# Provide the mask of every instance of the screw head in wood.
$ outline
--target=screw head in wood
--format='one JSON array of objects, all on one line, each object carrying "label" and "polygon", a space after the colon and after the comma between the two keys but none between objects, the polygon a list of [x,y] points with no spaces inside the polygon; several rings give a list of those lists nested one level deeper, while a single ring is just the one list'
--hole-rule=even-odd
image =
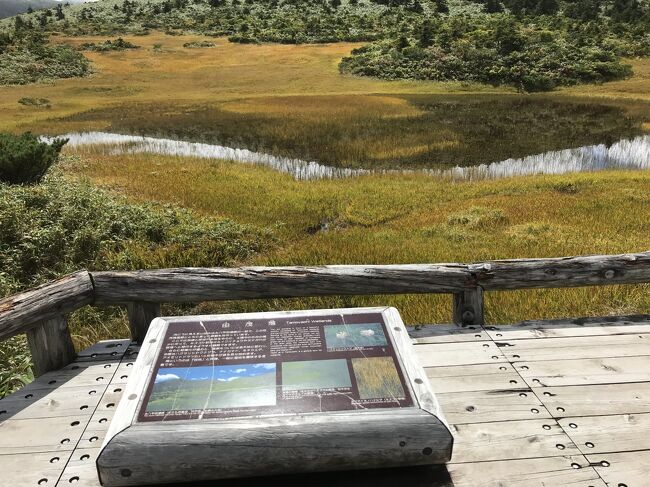
[{"label": "screw head in wood", "polygon": [[474,322],[475,316],[474,312],[470,310],[464,310],[462,314],[462,319],[463,323],[468,324],[470,324]]}]

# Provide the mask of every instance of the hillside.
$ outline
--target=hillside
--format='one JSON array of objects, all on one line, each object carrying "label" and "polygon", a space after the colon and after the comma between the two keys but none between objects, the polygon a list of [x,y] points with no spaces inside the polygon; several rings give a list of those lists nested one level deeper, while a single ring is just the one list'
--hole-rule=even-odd
[{"label": "hillside", "polygon": [[[54,8],[57,4],[62,2],[58,0],[2,0],[0,3],[0,19],[15,16],[13,15],[21,14],[30,10],[34,10]],[[67,0],[67,3],[74,4],[84,3],[88,0]],[[89,0],[91,1],[98,1],[96,0]]]},{"label": "hillside", "polygon": [[327,43],[346,41],[369,43],[342,60],[340,71],[351,75],[399,79],[475,82],[516,87],[520,91],[549,91],[558,87],[587,83],[599,83],[627,78],[633,73],[621,58],[650,55],[650,2],[646,0],[581,0],[577,2],[558,0],[529,0],[525,2],[476,0],[351,0],[172,0],[155,0],[144,2],[133,0],[103,0],[97,3],[63,7],[22,16],[16,20],[3,22],[5,29],[49,31],[71,35],[147,35],[154,29],[173,35],[191,32],[213,37],[225,36],[232,42],[251,44],[270,42],[286,44]]},{"label": "hillside", "polygon": [[55,6],[57,2],[54,0],[3,0],[0,4],[0,18],[4,18],[9,17],[26,12],[30,9],[35,10],[46,8],[51,8]]}]

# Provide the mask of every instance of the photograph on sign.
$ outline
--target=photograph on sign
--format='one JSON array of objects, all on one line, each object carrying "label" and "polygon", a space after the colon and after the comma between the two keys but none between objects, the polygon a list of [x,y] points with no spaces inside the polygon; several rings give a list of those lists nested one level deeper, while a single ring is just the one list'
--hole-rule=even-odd
[{"label": "photograph on sign", "polygon": [[340,314],[278,318],[274,319],[182,321],[169,324],[138,415],[139,422],[265,416],[269,415],[413,406],[413,401],[401,370],[396,352],[387,332],[383,316],[379,313],[344,315]]}]

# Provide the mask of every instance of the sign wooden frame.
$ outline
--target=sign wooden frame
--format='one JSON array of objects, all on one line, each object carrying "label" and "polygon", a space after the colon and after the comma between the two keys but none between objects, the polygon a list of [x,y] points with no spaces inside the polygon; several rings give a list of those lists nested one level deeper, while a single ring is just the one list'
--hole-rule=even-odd
[{"label": "sign wooden frame", "polygon": [[[396,308],[376,307],[281,312],[157,318],[152,321],[121,401],[110,426],[96,463],[101,483],[107,487],[181,482],[306,472],[363,469],[444,463],[451,458],[453,438],[445,422],[424,371],[417,361],[409,336]],[[372,313],[382,316],[386,337],[393,348],[399,371],[412,400],[407,406],[307,412],[214,418],[188,419],[183,418],[165,421],[143,420],[144,411],[159,364],[164,340],[169,329],[182,323],[233,320],[268,320],[307,319],[326,316],[352,317]]]}]

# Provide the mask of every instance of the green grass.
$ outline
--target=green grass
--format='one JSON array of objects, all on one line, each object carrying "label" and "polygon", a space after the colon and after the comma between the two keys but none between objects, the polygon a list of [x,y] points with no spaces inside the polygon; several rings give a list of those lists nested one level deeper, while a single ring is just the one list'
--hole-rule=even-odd
[{"label": "green grass", "polygon": [[194,410],[201,410],[205,407],[208,396],[207,408],[213,408],[217,409],[274,405],[276,396],[275,371],[253,377],[243,377],[231,382],[225,383],[207,380],[182,380],[174,381],[168,388],[154,389],[147,406],[147,411]]},{"label": "green grass", "polygon": [[282,386],[283,390],[291,391],[307,389],[336,388],[346,388],[351,386],[350,378],[346,360],[344,359],[332,359],[330,360],[317,360],[307,361],[285,362],[282,365]]},{"label": "green grass", "polygon": [[24,336],[17,336],[0,343],[0,399],[23,385],[32,381],[34,377],[31,368],[31,356],[28,350],[26,340]]},{"label": "green grass", "polygon": [[[201,217],[186,210],[168,205],[136,204],[101,190],[84,181],[71,182],[62,177],[59,171],[54,171],[40,185],[26,186],[0,184],[0,220],[2,224],[0,235],[0,297],[80,269],[116,269],[154,267],[235,265],[266,246],[274,244],[274,239],[268,232],[227,221]],[[70,322],[73,338],[78,348],[86,347],[98,340],[128,335],[124,311],[116,309],[97,309],[85,308],[74,314]],[[24,336],[0,343],[0,396],[31,379],[29,355]]]}]

